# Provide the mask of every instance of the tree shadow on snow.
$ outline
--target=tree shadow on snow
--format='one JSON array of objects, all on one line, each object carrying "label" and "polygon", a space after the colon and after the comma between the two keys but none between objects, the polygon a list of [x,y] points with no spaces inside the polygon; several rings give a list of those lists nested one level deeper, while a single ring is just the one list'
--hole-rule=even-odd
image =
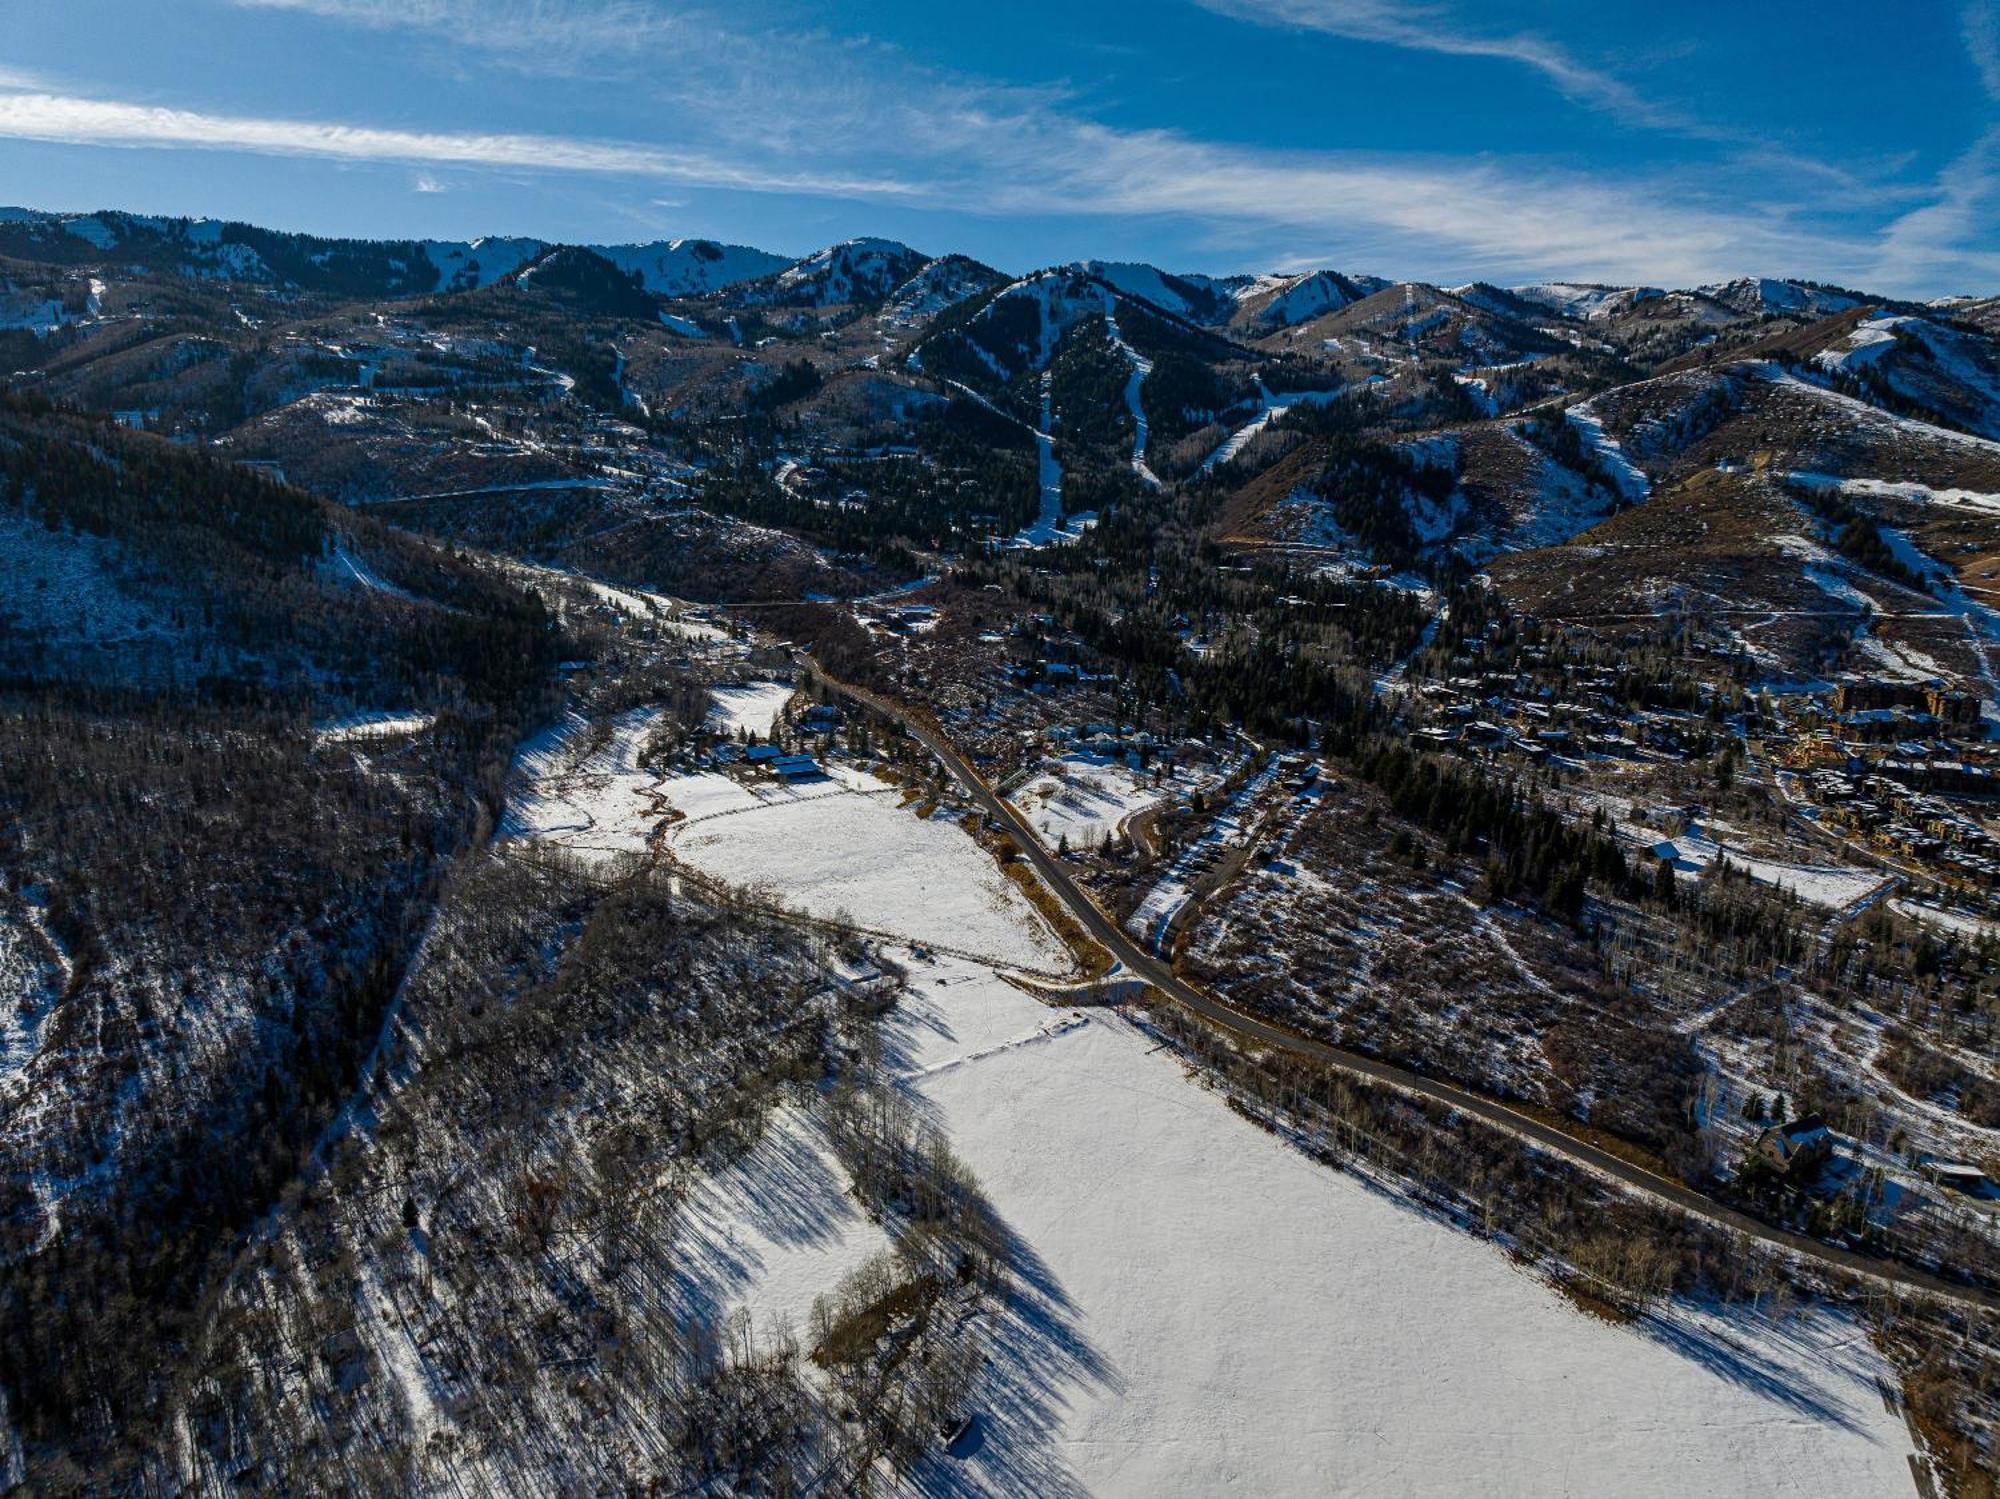
[{"label": "tree shadow on snow", "polygon": [[1124,1396],[1125,1379],[1082,1332],[1080,1311],[1045,1262],[1024,1239],[1001,1224],[1010,1255],[1011,1295],[977,1314],[988,1321],[988,1359],[971,1398],[975,1429],[946,1450],[930,1453],[911,1476],[911,1490],[948,1499],[997,1493],[1037,1495],[1058,1499],[1087,1493],[1058,1448],[1063,1424],[1073,1404]]},{"label": "tree shadow on snow", "polygon": [[808,1116],[787,1111],[773,1117],[748,1155],[700,1185],[680,1216],[674,1243],[671,1276],[677,1311],[685,1318],[714,1325],[742,1300],[763,1271],[765,1240],[773,1247],[831,1248],[861,1227],[862,1211],[847,1191],[845,1177],[827,1157],[821,1123]]},{"label": "tree shadow on snow", "polygon": [[[1699,1323],[1672,1306],[1648,1313],[1634,1324],[1635,1331],[1655,1343],[1702,1367],[1714,1376],[1786,1409],[1801,1417],[1856,1434],[1866,1433],[1851,1404],[1832,1391],[1831,1379],[1837,1364],[1849,1362],[1848,1372],[1865,1381],[1867,1375],[1853,1367],[1850,1361],[1838,1360],[1825,1338],[1803,1336],[1803,1331],[1722,1309],[1710,1312]],[[1800,1356],[1794,1361],[1783,1361],[1754,1344],[1779,1342],[1792,1348]],[[1742,1327],[1743,1337],[1732,1336],[1721,1323]]]}]

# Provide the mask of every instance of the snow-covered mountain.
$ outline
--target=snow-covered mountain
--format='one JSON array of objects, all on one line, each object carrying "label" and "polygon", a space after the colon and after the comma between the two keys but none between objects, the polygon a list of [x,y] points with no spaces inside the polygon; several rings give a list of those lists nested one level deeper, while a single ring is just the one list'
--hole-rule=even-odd
[{"label": "snow-covered mountain", "polygon": [[1377,277],[1350,277],[1331,270],[1318,270],[1296,275],[1256,278],[1237,294],[1231,325],[1248,329],[1271,331],[1294,327],[1350,305],[1382,289],[1389,283]]},{"label": "snow-covered mountain", "polygon": [[[288,234],[216,219],[154,217],[112,211],[67,215],[7,207],[0,210],[0,254],[71,263],[103,261],[212,279],[226,279],[336,293],[400,295],[477,290],[507,278],[557,246],[532,237],[483,237],[468,241],[368,241]],[[645,292],[664,297],[703,296],[777,272],[792,263],[788,257],[763,250],[701,239],[682,238],[650,243],[584,247],[626,272],[638,272]]]},{"label": "snow-covered mountain", "polygon": [[1586,321],[1601,320],[1628,310],[1639,303],[1663,296],[1663,289],[1641,286],[1615,286],[1591,283],[1549,282],[1507,288],[1513,297],[1572,319]]},{"label": "snow-covered mountain", "polygon": [[590,247],[623,270],[638,272],[646,291],[665,298],[699,297],[766,276],[790,264],[787,257],[751,247],[700,239],[681,238],[658,242]]},{"label": "snow-covered mountain", "polygon": [[1849,310],[1869,300],[1856,293],[1803,281],[1745,277],[1728,282],[1699,288],[1700,292],[1745,315],[1784,314],[1817,317]]},{"label": "snow-covered mountain", "polygon": [[1839,341],[1815,355],[1818,368],[1856,380],[1862,388],[1886,394],[1970,432],[2000,439],[2000,350],[1991,338],[1968,333],[1926,318],[1900,314],[1878,314],[1857,322]]},{"label": "snow-covered mountain", "polygon": [[745,291],[742,299],[746,304],[803,307],[826,307],[881,303],[931,262],[928,256],[900,242],[876,238],[859,238],[831,245],[791,264]]},{"label": "snow-covered mountain", "polygon": [[991,267],[962,255],[947,255],[929,262],[894,291],[883,307],[879,318],[886,327],[905,329],[921,327],[947,308],[1006,283],[1007,276]]},{"label": "snow-covered mountain", "polygon": [[1006,284],[969,318],[925,340],[914,357],[929,372],[978,383],[1008,383],[1024,373],[1046,369],[1064,332],[1086,317],[1114,313],[1122,293],[1111,284],[1078,266],[1047,269]]},{"label": "snow-covered mountain", "polygon": [[1198,325],[1270,331],[1293,326],[1358,301],[1390,283],[1375,277],[1352,277],[1327,269],[1288,274],[1212,276],[1194,273],[1172,273],[1144,263],[1091,260],[1072,263],[1063,269],[1095,277],[1113,288]]},{"label": "snow-covered mountain", "polygon": [[423,247],[428,258],[438,271],[438,289],[451,291],[472,290],[494,283],[519,270],[549,248],[543,241],[527,238],[483,237],[472,241],[426,241]]},{"label": "snow-covered mountain", "polygon": [[1118,290],[1195,323],[1216,324],[1227,322],[1237,306],[1239,296],[1257,283],[1252,276],[1213,277],[1197,274],[1175,274],[1144,263],[1093,260],[1075,262],[1062,269],[1092,277]]}]

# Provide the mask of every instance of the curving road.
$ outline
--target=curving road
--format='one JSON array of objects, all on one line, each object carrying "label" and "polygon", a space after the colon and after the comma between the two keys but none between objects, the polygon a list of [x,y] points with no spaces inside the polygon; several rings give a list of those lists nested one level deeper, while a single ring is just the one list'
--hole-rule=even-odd
[{"label": "curving road", "polygon": [[977,805],[1012,830],[1024,856],[1082,926],[1124,966],[1173,1001],[1207,1021],[1266,1046],[1440,1102],[1584,1168],[1717,1225],[1816,1262],[1902,1289],[1912,1290],[1990,1310],[2000,1310],[2000,1293],[1954,1284],[1918,1269],[1862,1255],[1761,1221],[1722,1204],[1687,1185],[1651,1171],[1500,1101],[1383,1061],[1306,1037],[1233,1007],[1186,981],[1129,937],[1069,876],[1013,806],[995,794],[949,739],[914,716],[905,706],[827,675],[810,656],[801,654],[803,665],[829,690],[897,722],[931,752]]}]

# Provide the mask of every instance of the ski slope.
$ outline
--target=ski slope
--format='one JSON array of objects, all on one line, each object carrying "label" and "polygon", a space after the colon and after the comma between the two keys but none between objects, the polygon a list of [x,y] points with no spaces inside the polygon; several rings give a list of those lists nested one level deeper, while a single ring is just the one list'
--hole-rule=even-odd
[{"label": "ski slope", "polygon": [[1107,329],[1112,342],[1131,364],[1132,370],[1124,391],[1124,401],[1134,423],[1135,435],[1131,463],[1133,469],[1140,479],[1153,488],[1160,488],[1160,481],[1146,461],[1145,454],[1148,442],[1149,427],[1142,399],[1142,388],[1153,367],[1153,362],[1141,356],[1124,338],[1118,324],[1114,299],[1106,312]]}]

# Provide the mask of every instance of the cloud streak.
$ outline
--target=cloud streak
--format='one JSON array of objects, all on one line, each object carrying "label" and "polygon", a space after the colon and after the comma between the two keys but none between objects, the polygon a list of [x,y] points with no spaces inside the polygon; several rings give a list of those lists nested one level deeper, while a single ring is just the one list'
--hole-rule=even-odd
[{"label": "cloud streak", "polygon": [[1971,0],[1961,12],[1961,22],[1968,53],[1990,99],[2000,103],[2000,14],[1991,0]]},{"label": "cloud streak", "polygon": [[629,175],[703,186],[876,198],[908,197],[914,189],[892,178],[837,174],[826,176],[757,168],[703,154],[642,144],[534,134],[414,131],[340,123],[214,113],[42,92],[0,92],[0,137],[69,144],[206,149],[341,160],[456,165]]},{"label": "cloud streak", "polygon": [[1639,123],[1683,129],[1691,123],[1655,105],[1610,72],[1584,64],[1560,45],[1530,33],[1484,35],[1458,27],[1442,6],[1412,5],[1396,0],[1194,0],[1201,7],[1224,17],[1441,55],[1510,61],[1535,71],[1566,96]]}]

